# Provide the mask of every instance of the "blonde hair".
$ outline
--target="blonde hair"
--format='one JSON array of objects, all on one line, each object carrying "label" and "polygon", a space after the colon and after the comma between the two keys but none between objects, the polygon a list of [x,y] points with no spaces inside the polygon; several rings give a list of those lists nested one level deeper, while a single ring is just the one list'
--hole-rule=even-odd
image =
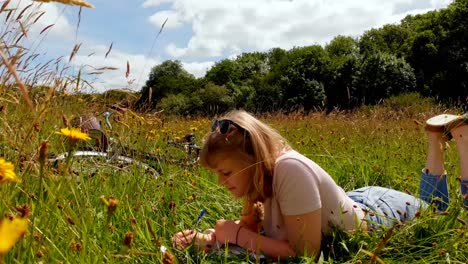
[{"label": "blonde hair", "polygon": [[228,113],[218,120],[228,119],[232,121],[243,129],[238,129],[232,124],[226,134],[222,134],[215,130],[206,134],[204,144],[200,156],[200,163],[204,166],[210,168],[215,168],[215,164],[213,164],[213,157],[221,155],[240,159],[251,167],[254,173],[245,195],[246,201],[246,209],[250,208],[255,202],[259,201],[264,202],[264,200],[272,195],[272,187],[275,162],[277,158],[283,150],[288,150],[291,148],[285,139],[274,129],[243,110],[235,110]]}]

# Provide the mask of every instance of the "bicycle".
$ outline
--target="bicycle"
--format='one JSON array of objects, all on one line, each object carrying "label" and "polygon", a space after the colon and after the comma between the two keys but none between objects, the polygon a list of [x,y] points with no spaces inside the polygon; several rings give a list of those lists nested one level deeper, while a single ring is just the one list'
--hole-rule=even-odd
[{"label": "bicycle", "polygon": [[[87,174],[93,177],[97,172],[106,173],[114,173],[118,171],[141,173],[156,178],[160,176],[161,166],[161,156],[154,154],[140,151],[124,146],[117,140],[108,136],[102,128],[100,120],[96,116],[88,115],[80,115],[72,120],[71,125],[73,127],[79,128],[91,137],[90,142],[82,142],[78,145],[76,150],[72,152],[73,165],[69,170],[75,174]],[[55,169],[60,168],[62,163],[67,160],[69,152],[65,152],[57,155],[51,154],[49,157],[49,161]],[[104,116],[106,124],[111,131],[113,129],[109,119],[112,113],[107,110],[100,115]]]},{"label": "bicycle", "polygon": [[194,134],[190,133],[185,135],[182,141],[169,141],[167,144],[170,146],[172,146],[184,149],[187,155],[187,159],[186,160],[193,164],[195,164],[198,162],[201,149],[201,147],[196,144],[196,138]]}]

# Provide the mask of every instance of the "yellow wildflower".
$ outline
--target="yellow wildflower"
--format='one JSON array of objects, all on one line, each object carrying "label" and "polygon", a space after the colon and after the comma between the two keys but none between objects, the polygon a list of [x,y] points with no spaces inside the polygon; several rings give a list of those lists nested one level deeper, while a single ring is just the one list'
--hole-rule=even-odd
[{"label": "yellow wildflower", "polygon": [[33,1],[42,2],[57,2],[68,5],[76,5],[90,8],[94,8],[94,6],[84,1],[80,0],[35,0]]},{"label": "yellow wildflower", "polygon": [[26,231],[28,223],[28,220],[24,218],[16,218],[12,220],[5,218],[0,223],[0,256],[8,252],[14,245],[23,235]]},{"label": "yellow wildflower", "polygon": [[63,128],[59,131],[61,132],[56,132],[56,134],[59,134],[67,137],[69,140],[74,141],[81,140],[85,140],[87,141],[91,139],[87,133],[83,133],[79,128],[70,128],[72,129],[67,128]]},{"label": "yellow wildflower", "polygon": [[117,207],[119,202],[116,198],[112,196],[107,200],[104,195],[100,195],[102,196],[100,198],[107,207],[108,209],[108,213],[111,214],[115,211]]},{"label": "yellow wildflower", "polygon": [[16,175],[14,171],[14,165],[11,163],[6,161],[2,158],[0,158],[0,183],[6,182],[10,181],[11,182],[17,181]]}]

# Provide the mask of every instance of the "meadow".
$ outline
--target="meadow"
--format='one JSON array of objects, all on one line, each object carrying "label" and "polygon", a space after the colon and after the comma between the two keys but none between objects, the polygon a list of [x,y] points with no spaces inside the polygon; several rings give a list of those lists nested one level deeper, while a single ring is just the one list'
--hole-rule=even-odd
[{"label": "meadow", "polygon": [[[96,170],[91,174],[87,171],[58,170],[44,158],[46,154],[66,152],[69,146],[63,135],[57,134],[76,115],[85,113],[98,115],[114,102],[99,95],[37,94],[32,96],[37,109],[31,109],[18,94],[4,91],[0,105],[0,156],[13,164],[18,181],[0,184],[0,212],[4,219],[25,218],[28,222],[26,234],[3,257],[4,263],[226,263],[256,262],[246,257],[231,258],[222,252],[215,254],[199,252],[192,248],[181,252],[171,246],[171,236],[178,231],[192,227],[200,211],[205,207],[206,213],[197,229],[204,230],[214,225],[216,219],[238,219],[242,201],[234,201],[228,192],[217,184],[217,178],[204,168],[184,161],[184,151],[167,145],[168,141],[183,137],[188,131],[196,134],[198,144],[202,144],[203,135],[209,130],[211,119],[206,117],[187,118],[137,113],[130,110],[114,111],[112,118],[113,129],[105,132],[111,137],[116,138],[124,145],[161,156],[160,177],[150,177],[138,170],[100,170],[100,163],[89,164]],[[371,185],[390,187],[417,195],[420,173],[425,161],[426,143],[423,123],[428,117],[444,111],[458,113],[460,109],[447,109],[417,95],[412,94],[393,98],[378,106],[360,108],[352,112],[333,112],[327,115],[321,112],[284,114],[276,113],[258,115],[284,135],[292,146],[324,167],[345,190]],[[436,213],[431,210],[423,211],[417,219],[386,230],[379,230],[371,234],[335,232],[324,242],[322,263],[465,263],[468,259],[468,243],[467,213],[462,207],[457,178],[460,173],[455,146],[449,145],[446,158],[452,202],[446,213]],[[314,259],[303,257],[282,262],[311,263]],[[161,253],[161,246],[166,247],[166,254]]]},{"label": "meadow", "polygon": [[[197,143],[201,146],[204,133],[209,131],[212,117],[187,117],[167,116],[162,113],[139,113],[131,110],[113,111],[112,119],[113,129],[106,129],[106,134],[126,146],[161,157],[157,164],[160,176],[154,177],[136,168],[109,167],[104,161],[81,162],[73,157],[58,167],[48,159],[55,154],[74,151],[61,130],[70,126],[70,121],[79,114],[99,115],[119,100],[105,94],[81,94],[79,89],[87,85],[84,67],[73,66],[73,58],[80,49],[80,43],[73,47],[70,55],[46,62],[40,62],[35,52],[52,25],[33,32],[29,30],[44,15],[31,4],[21,10],[9,6],[5,0],[0,8],[0,15],[5,19],[0,46],[0,200],[0,263],[248,263],[256,261],[245,256],[229,257],[223,250],[217,254],[200,252],[193,248],[181,251],[172,247],[171,238],[174,233],[194,226],[201,209],[207,210],[197,229],[202,230],[212,227],[217,219],[238,219],[243,201],[234,201],[227,190],[217,184],[217,177],[205,169],[184,159],[185,151],[168,145],[168,141],[176,140],[191,132],[196,135]],[[365,106],[350,112],[273,113],[257,115],[285,136],[292,146],[325,168],[346,191],[369,185],[388,186],[417,196],[420,173],[425,161],[426,145],[423,121],[438,113],[462,113],[460,109],[448,108],[412,93],[388,99],[378,106]],[[320,263],[468,263],[468,214],[463,208],[457,178],[460,174],[455,146],[450,142],[446,157],[452,203],[445,213],[424,211],[413,221],[368,234],[362,233],[350,234],[336,230],[325,239]],[[280,262],[311,263],[316,261],[306,256]],[[76,4],[84,1],[56,0],[66,4]],[[75,76],[66,75],[71,68]],[[135,95],[128,95],[134,101]]]}]

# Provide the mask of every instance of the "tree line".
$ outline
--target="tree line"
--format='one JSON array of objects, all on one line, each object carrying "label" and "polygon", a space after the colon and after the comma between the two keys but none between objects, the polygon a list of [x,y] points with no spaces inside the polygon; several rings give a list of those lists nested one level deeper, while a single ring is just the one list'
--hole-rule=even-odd
[{"label": "tree line", "polygon": [[254,112],[278,111],[351,109],[364,104],[376,104],[388,97],[408,92],[417,92],[424,96],[433,97],[440,102],[466,107],[468,98],[468,0],[456,0],[446,8],[419,15],[409,15],[398,24],[391,24],[364,32],[360,37],[337,36],[325,46],[315,45],[293,48],[289,50],[273,48],[266,52],[243,53],[234,59],[225,59],[218,62],[209,70],[203,78],[196,78],[185,70],[179,60],[168,60],[153,67],[136,103],[136,107],[142,109],[156,109],[177,114],[209,114],[218,113],[235,108],[242,108]]}]

